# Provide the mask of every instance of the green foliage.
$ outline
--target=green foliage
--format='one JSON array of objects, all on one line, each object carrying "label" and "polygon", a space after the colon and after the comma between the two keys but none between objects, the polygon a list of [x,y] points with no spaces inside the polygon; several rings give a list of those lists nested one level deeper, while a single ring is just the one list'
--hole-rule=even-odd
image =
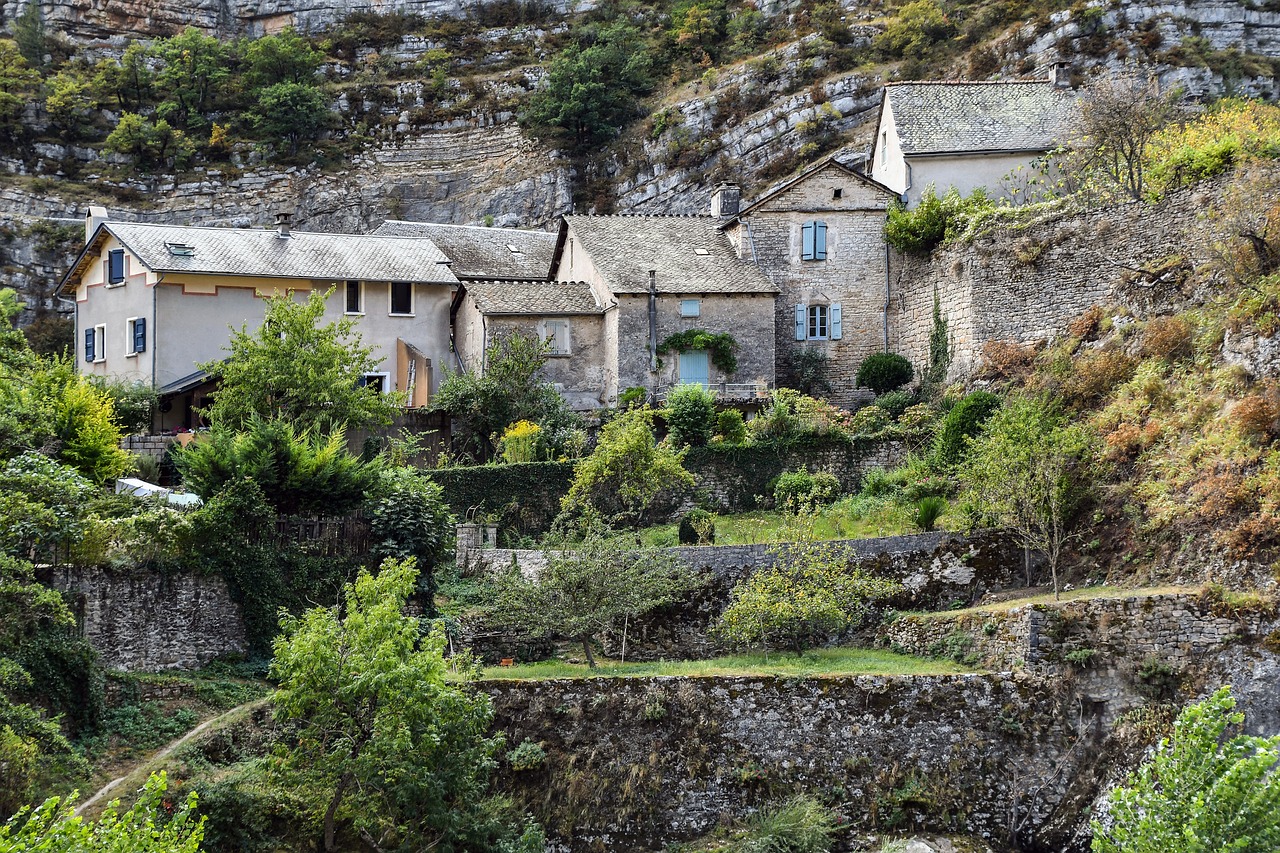
[{"label": "green foliage", "polygon": [[716,420],[715,399],[714,394],[698,384],[685,384],[678,386],[668,394],[665,408],[662,413],[667,425],[672,442],[678,447],[706,445],[711,440]]},{"label": "green foliage", "polygon": [[638,523],[659,494],[694,485],[693,477],[682,465],[686,450],[677,451],[665,442],[657,443],[653,431],[653,412],[647,406],[621,413],[605,424],[595,450],[576,464],[572,484],[562,503],[563,510],[569,514],[593,511],[631,523]]},{"label": "green foliage", "polygon": [[753,853],[826,853],[831,850],[837,826],[835,813],[810,796],[802,794],[793,797],[782,803],[762,809],[746,826],[742,843],[736,849]]},{"label": "green foliage", "polygon": [[372,356],[372,348],[364,346],[351,317],[321,325],[329,292],[313,290],[304,302],[298,302],[289,294],[273,296],[267,303],[264,322],[253,334],[244,326],[232,332],[228,359],[199,365],[222,383],[207,414],[214,426],[235,430],[246,429],[255,418],[286,420],[302,431],[314,430],[317,435],[343,429],[362,429],[389,424],[398,409],[399,397],[359,383],[362,375],[374,371],[380,362]]},{"label": "green foliage", "polygon": [[657,351],[659,355],[692,350],[704,350],[708,352],[712,365],[727,375],[734,374],[737,366],[736,352],[739,346],[736,340],[729,333],[713,333],[698,329],[689,329],[670,335],[658,344]]},{"label": "green foliage", "polygon": [[741,411],[734,409],[725,409],[718,413],[716,419],[716,433],[720,441],[729,445],[740,445],[745,443],[748,438],[747,427]]},{"label": "green foliage", "polygon": [[832,473],[825,471],[811,473],[804,469],[785,473],[778,477],[773,492],[775,504],[778,508],[794,513],[813,510],[819,507],[831,504],[839,497],[841,490],[839,479]]},{"label": "green foliage", "polygon": [[731,601],[714,629],[717,636],[735,646],[785,647],[799,654],[806,649],[861,623],[874,603],[896,594],[901,588],[897,582],[872,575],[859,567],[850,565],[846,552],[813,542],[784,545],[778,549],[772,566],[757,571],[734,588]]},{"label": "green foliage", "polygon": [[808,396],[822,396],[831,392],[831,386],[827,378],[828,364],[828,355],[824,350],[810,347],[803,349],[796,355],[793,365],[797,390]]},{"label": "green foliage", "polygon": [[81,506],[93,491],[89,481],[73,469],[38,453],[28,452],[7,461],[0,470],[0,517],[3,521],[3,530],[0,534],[0,550],[9,555],[56,564],[59,560],[58,552],[80,535],[83,529]]},{"label": "green foliage", "polygon": [[41,3],[28,3],[20,14],[14,19],[13,28],[14,41],[24,59],[34,68],[44,67],[47,44]]},{"label": "green foliage", "polygon": [[545,750],[538,741],[524,740],[518,746],[507,753],[507,760],[512,770],[516,772],[522,772],[536,769],[542,766],[546,758]]},{"label": "green foliage", "polygon": [[951,362],[951,344],[948,327],[948,319],[942,314],[940,296],[937,286],[934,290],[933,318],[929,341],[929,366],[923,379],[924,383],[928,386],[936,387],[944,382]]},{"label": "green foliage", "polygon": [[0,139],[15,141],[23,136],[25,129],[22,119],[26,101],[39,81],[39,75],[30,68],[19,47],[14,41],[0,38]]},{"label": "green foliage", "polygon": [[74,810],[74,797],[63,799],[55,797],[32,809],[19,813],[0,829],[0,853],[25,853],[38,850],[65,853],[101,853],[106,850],[132,853],[199,853],[204,834],[204,817],[196,818],[197,796],[193,791],[177,803],[175,796],[169,795],[166,775],[163,771],[149,778],[141,794],[128,811],[120,814],[118,800],[112,802],[96,823],[77,817]]},{"label": "green foliage", "polygon": [[1172,850],[1262,853],[1280,848],[1280,736],[1265,738],[1238,733],[1245,717],[1237,711],[1229,688],[1225,686],[1203,701],[1189,706],[1176,719],[1172,737],[1161,741],[1153,756],[1109,796],[1107,823],[1092,822],[1094,853],[1161,853]]},{"label": "green foliage", "polygon": [[380,473],[367,513],[370,521],[371,551],[375,558],[414,559],[421,569],[420,586],[429,610],[434,597],[434,583],[433,570],[443,554],[445,543],[452,532],[455,519],[444,502],[440,486],[409,468],[388,468]]},{"label": "green foliage", "polygon": [[978,434],[985,422],[1001,405],[1000,398],[988,392],[976,391],[967,395],[946,414],[936,434],[934,448],[934,462],[943,469],[959,463],[965,452],[967,440]]},{"label": "green foliage", "polygon": [[619,394],[618,401],[618,408],[623,409],[632,408],[643,404],[648,396],[648,391],[642,387],[629,387]]},{"label": "green foliage", "polygon": [[126,435],[150,432],[158,402],[158,395],[149,383],[96,377],[90,377],[90,381],[110,398],[114,417],[122,433]]},{"label": "green foliage", "polygon": [[622,617],[634,618],[679,599],[702,581],[692,570],[666,550],[641,546],[633,539],[623,539],[598,522],[587,522],[579,529],[551,537],[542,546],[547,565],[533,581],[525,578],[516,568],[501,581],[495,615],[504,624],[518,625],[536,636],[559,635],[580,642],[590,667],[596,666],[590,641]]},{"label": "green foliage", "polygon": [[243,50],[243,59],[247,67],[244,76],[245,83],[253,89],[263,89],[283,83],[312,84],[324,59],[323,54],[314,48],[308,40],[290,26],[278,34],[265,36],[248,41]]},{"label": "green foliage", "polygon": [[180,170],[188,165],[195,149],[186,132],[176,128],[165,119],[158,119],[154,123],[138,114],[125,112],[103,144],[106,150],[131,157],[137,165],[146,168],[169,168]]},{"label": "green foliage", "polygon": [[255,133],[266,139],[278,139],[288,141],[291,153],[296,154],[301,141],[315,139],[329,118],[328,98],[322,90],[310,84],[297,82],[279,82],[259,91],[256,105],[246,115]]},{"label": "green foliage", "polygon": [[911,382],[914,376],[914,371],[909,361],[902,355],[884,352],[871,354],[864,359],[857,370],[856,381],[858,387],[867,387],[879,396],[895,390]]},{"label": "green foliage", "polygon": [[945,498],[938,496],[927,496],[919,499],[916,503],[914,522],[922,531],[930,531],[934,530],[938,519],[946,509],[947,503]]},{"label": "green foliage", "polygon": [[279,781],[300,790],[315,806],[313,831],[323,839],[324,850],[336,850],[340,832],[348,828],[359,836],[380,839],[380,847],[410,849],[439,845],[443,849],[466,849],[485,842],[491,827],[486,791],[502,738],[485,736],[493,717],[488,697],[445,682],[444,635],[439,628],[422,635],[418,621],[402,611],[416,584],[416,570],[411,560],[385,562],[376,576],[364,571],[344,589],[343,606],[320,607],[282,621],[271,672],[281,686],[271,699],[278,719],[296,725],[296,736],[280,746]]},{"label": "green foliage", "polygon": [[713,514],[704,509],[696,508],[684,514],[681,518],[678,529],[678,538],[681,545],[706,545],[715,543],[715,519]]},{"label": "green foliage", "polygon": [[967,488],[967,496],[984,519],[1010,527],[1024,546],[1043,553],[1048,560],[1056,594],[1058,563],[1075,514],[1090,493],[1096,476],[1097,454],[1094,437],[1082,426],[1070,425],[1060,408],[1046,401],[1017,396],[993,414],[970,444],[960,475]]},{"label": "green foliage", "polygon": [[914,0],[901,8],[896,16],[873,40],[873,47],[887,58],[924,59],[940,43],[950,39],[955,35],[955,27],[937,0]]},{"label": "green foliage", "polygon": [[574,475],[574,462],[537,462],[496,465],[474,466],[433,469],[426,473],[428,477],[441,485],[444,500],[457,518],[466,519],[478,514],[495,519],[502,530],[525,535],[536,535],[547,531],[560,510],[561,501],[568,491]]},{"label": "green foliage", "polygon": [[968,197],[962,197],[955,188],[950,188],[940,199],[931,184],[924,191],[915,207],[909,209],[899,203],[891,207],[885,227],[885,239],[893,247],[906,254],[928,255],[939,245],[963,235],[992,212],[996,207],[981,188],[974,190]]},{"label": "green foliage", "polygon": [[276,511],[285,514],[341,515],[359,506],[377,475],[377,466],[347,452],[345,438],[341,430],[325,436],[304,432],[284,419],[265,420],[254,417],[242,425],[245,431],[237,433],[218,426],[175,454],[175,461],[188,488],[207,500],[234,480],[254,479]]},{"label": "green foliage", "polygon": [[753,441],[780,449],[790,448],[802,444],[833,440],[837,442],[848,440],[853,433],[848,413],[828,403],[804,395],[793,389],[779,388],[772,393],[769,405],[747,425]]},{"label": "green foliage", "polygon": [[188,27],[179,35],[158,41],[151,50],[161,63],[155,78],[156,90],[164,96],[155,111],[158,118],[184,131],[204,128],[231,71],[229,49],[217,38],[205,35],[195,27]]},{"label": "green foliage", "polygon": [[916,396],[909,391],[895,390],[880,395],[874,400],[873,405],[887,412],[891,419],[896,420],[902,415],[905,410],[916,402]]}]

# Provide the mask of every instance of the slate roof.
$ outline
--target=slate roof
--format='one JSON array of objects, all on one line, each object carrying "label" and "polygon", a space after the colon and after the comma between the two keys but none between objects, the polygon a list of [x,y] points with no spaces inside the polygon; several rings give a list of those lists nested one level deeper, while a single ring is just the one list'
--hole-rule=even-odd
[{"label": "slate roof", "polygon": [[769,186],[748,204],[744,205],[736,216],[726,218],[719,226],[723,229],[727,228],[749,213],[767,202],[774,197],[786,191],[828,168],[834,168],[840,170],[849,178],[860,181],[874,188],[889,198],[897,198],[899,194],[869,176],[857,171],[839,159],[845,148],[827,157],[796,175],[785,178]]},{"label": "slate roof", "polygon": [[451,271],[461,279],[517,279],[546,280],[551,265],[557,236],[549,232],[387,220],[371,233],[378,235],[428,238],[452,261]]},{"label": "slate roof", "polygon": [[286,239],[273,230],[219,228],[107,221],[101,225],[64,280],[64,288],[96,251],[105,232],[114,236],[151,271],[256,277],[338,280],[355,279],[451,284],[457,282],[446,257],[429,239],[301,232],[295,231]]},{"label": "slate roof", "polygon": [[[560,240],[566,240],[568,228],[590,256],[609,289],[615,293],[649,293],[649,270],[656,270],[657,290],[661,293],[776,293],[777,289],[757,266],[739,257],[720,227],[720,220],[702,216],[589,216],[572,215],[564,217]],[[559,271],[553,268],[552,277]]]},{"label": "slate roof", "polygon": [[907,155],[988,151],[1043,151],[1052,148],[1069,129],[1069,124],[1076,114],[1078,101],[1071,91],[1056,88],[1045,81],[1019,82],[967,82],[934,81],[887,84],[884,90],[884,100],[892,110],[903,153]]},{"label": "slate roof", "polygon": [[487,315],[586,315],[603,313],[604,308],[597,303],[589,284],[585,282],[479,281],[468,281],[464,285],[466,291],[475,302],[480,311]]}]

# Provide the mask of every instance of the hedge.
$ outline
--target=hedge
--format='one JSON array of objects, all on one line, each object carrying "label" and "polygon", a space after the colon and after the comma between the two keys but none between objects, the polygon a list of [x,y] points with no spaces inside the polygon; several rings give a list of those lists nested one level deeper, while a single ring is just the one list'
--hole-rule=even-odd
[{"label": "hedge", "polygon": [[502,537],[534,536],[546,532],[559,512],[561,499],[567,492],[572,481],[574,464],[567,461],[500,464],[433,469],[426,472],[428,477],[441,485],[444,498],[459,521],[465,521],[477,514],[496,516]]}]

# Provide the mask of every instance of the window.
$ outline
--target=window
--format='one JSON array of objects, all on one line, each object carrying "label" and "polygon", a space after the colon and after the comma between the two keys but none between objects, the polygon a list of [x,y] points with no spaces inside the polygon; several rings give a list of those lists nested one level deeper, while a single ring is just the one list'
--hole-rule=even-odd
[{"label": "window", "polygon": [[107,266],[108,267],[107,284],[117,284],[125,282],[125,253],[123,249],[109,250]]},{"label": "window", "polygon": [[346,282],[345,297],[345,313],[350,314],[362,314],[362,289],[359,281],[350,280]]},{"label": "window", "polygon": [[833,200],[838,200],[842,199],[843,192],[843,188],[833,188]]},{"label": "window", "polygon": [[412,285],[408,282],[392,282],[390,286],[390,314],[395,315],[412,315]]},{"label": "window", "polygon": [[840,303],[814,303],[812,304],[796,304],[795,309],[795,339],[799,341],[808,340],[842,340],[842,312]]},{"label": "window", "polygon": [[85,330],[84,356],[86,363],[99,363],[105,361],[105,325],[99,325]]},{"label": "window", "polygon": [[569,320],[565,319],[547,320],[542,324],[542,336],[549,346],[548,355],[553,356],[567,356],[571,354],[570,328]]},{"label": "window", "polygon": [[127,322],[126,347],[126,355],[130,357],[146,351],[147,330],[146,329],[146,318],[129,318]]},{"label": "window", "polygon": [[361,376],[356,383],[358,387],[372,387],[379,393],[388,393],[390,389],[389,373],[366,373]]},{"label": "window", "polygon": [[882,131],[879,148],[880,156],[880,161],[882,165],[887,164],[887,131]]},{"label": "window", "polygon": [[813,221],[802,225],[801,233],[802,239],[801,260],[825,260],[827,256],[827,227],[824,221]]},{"label": "window", "polygon": [[700,316],[700,299],[682,299],[680,306],[680,317],[695,318]]}]

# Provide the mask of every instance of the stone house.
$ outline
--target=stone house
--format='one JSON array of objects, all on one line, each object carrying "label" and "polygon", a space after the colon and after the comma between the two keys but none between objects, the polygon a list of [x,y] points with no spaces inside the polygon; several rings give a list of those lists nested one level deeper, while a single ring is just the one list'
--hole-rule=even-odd
[{"label": "stone house", "polygon": [[885,85],[870,160],[870,176],[897,193],[908,207],[914,206],[929,185],[940,195],[953,186],[963,195],[982,187],[993,197],[1010,197],[1006,178],[1064,142],[1078,111],[1078,98],[1060,82],[1056,67],[1054,78],[1046,81],[998,82],[916,81]]},{"label": "stone house", "polygon": [[201,406],[210,383],[198,365],[225,357],[231,328],[255,329],[264,321],[264,298],[290,291],[301,298],[317,288],[329,293],[325,320],[352,317],[364,340],[383,363],[365,380],[387,391],[406,391],[410,407],[426,406],[438,380],[434,370],[452,357],[448,333],[450,305],[459,286],[446,257],[429,239],[384,236],[292,232],[284,216],[276,230],[215,228],[110,221],[104,208],[94,206],[86,219],[86,244],[58,287],[61,293],[75,299],[76,362],[80,373],[143,383],[158,390],[161,400],[160,429],[185,429],[197,425],[193,407]]},{"label": "stone house", "polygon": [[737,187],[721,186],[712,198],[712,215],[740,258],[756,266],[772,282],[778,293],[771,331],[774,342],[775,373],[779,384],[795,384],[798,364],[807,351],[825,359],[825,375],[832,388],[832,400],[847,407],[860,399],[853,384],[857,367],[867,354],[887,349],[890,339],[888,301],[892,298],[888,250],[883,237],[884,222],[895,192],[830,158],[741,207]]},{"label": "stone house", "polygon": [[[599,372],[591,375],[602,383],[599,399],[603,405],[615,405],[622,391],[640,387],[660,402],[672,386],[691,382],[710,388],[725,403],[755,404],[774,386],[775,366],[774,308],[777,288],[757,265],[741,255],[725,233],[720,218],[705,216],[569,216],[562,217],[550,278],[569,286],[588,289],[601,313],[590,321],[598,330]],[[736,343],[736,368],[727,372],[708,349],[688,346],[690,332],[731,335]]]}]

